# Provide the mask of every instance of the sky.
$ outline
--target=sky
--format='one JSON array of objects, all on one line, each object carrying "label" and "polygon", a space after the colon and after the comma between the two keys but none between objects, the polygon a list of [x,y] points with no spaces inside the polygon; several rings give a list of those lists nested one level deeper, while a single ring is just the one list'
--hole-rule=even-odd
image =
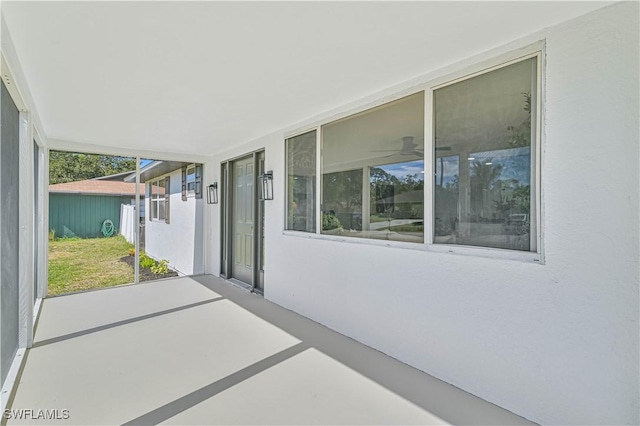
[{"label": "sky", "polygon": [[423,180],[424,162],[422,161],[412,161],[408,162],[400,163],[378,166],[375,166],[398,178],[401,178],[408,175],[418,175],[418,180]]}]

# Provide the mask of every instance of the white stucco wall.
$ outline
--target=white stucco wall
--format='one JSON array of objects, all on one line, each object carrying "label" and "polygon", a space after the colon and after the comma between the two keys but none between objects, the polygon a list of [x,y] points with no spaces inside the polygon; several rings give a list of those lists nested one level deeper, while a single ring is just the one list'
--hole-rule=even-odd
[{"label": "white stucco wall", "polygon": [[[203,199],[197,199],[193,196],[188,197],[186,201],[182,201],[182,191],[181,169],[170,174],[170,223],[156,220],[145,219],[145,250],[148,255],[158,260],[167,259],[171,268],[184,275],[203,274],[203,244],[202,219]],[[149,200],[147,200],[146,211],[150,211]]]},{"label": "white stucco wall", "polygon": [[[485,399],[541,424],[639,424],[639,268],[640,256],[639,165],[638,2],[613,5],[517,41],[504,40],[505,46],[467,59],[424,77],[423,82],[539,40],[546,40],[545,101],[542,178],[544,264],[439,253],[287,235],[283,234],[285,188],[284,133],[307,125],[301,122],[216,157],[208,166],[208,180],[219,180],[220,161],[260,148],[266,149],[266,168],[274,170],[275,200],[266,202],[266,242],[265,297]],[[219,274],[220,205],[208,206],[207,272]],[[403,84],[376,95],[380,98],[411,85]],[[323,114],[327,119],[340,110]]]}]

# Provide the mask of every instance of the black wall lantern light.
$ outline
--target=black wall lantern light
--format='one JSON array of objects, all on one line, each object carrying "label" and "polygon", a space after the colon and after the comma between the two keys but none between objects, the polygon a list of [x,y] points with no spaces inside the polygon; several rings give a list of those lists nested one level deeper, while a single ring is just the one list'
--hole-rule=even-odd
[{"label": "black wall lantern light", "polygon": [[261,188],[260,199],[263,200],[273,200],[273,171],[269,171],[259,176],[259,180],[261,184]]},{"label": "black wall lantern light", "polygon": [[210,204],[218,204],[218,194],[217,190],[218,186],[217,182],[212,184],[207,187],[207,203]]}]

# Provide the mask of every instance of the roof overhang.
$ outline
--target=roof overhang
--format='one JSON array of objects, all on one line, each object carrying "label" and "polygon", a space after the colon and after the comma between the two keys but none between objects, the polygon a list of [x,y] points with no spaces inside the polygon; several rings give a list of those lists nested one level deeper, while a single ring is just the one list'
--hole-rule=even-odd
[{"label": "roof overhang", "polygon": [[[174,171],[193,164],[194,163],[175,161],[154,161],[143,168],[140,172],[140,181],[141,183],[149,181],[161,176],[168,174]],[[135,182],[135,172],[123,180],[126,182]]]},{"label": "roof overhang", "polygon": [[[94,196],[117,197],[135,197],[135,192],[134,194],[128,193],[105,193],[97,192],[75,191],[53,191],[49,190],[49,195],[53,195],[57,194],[64,195],[73,195]],[[144,194],[142,191],[140,195],[144,199]]]}]

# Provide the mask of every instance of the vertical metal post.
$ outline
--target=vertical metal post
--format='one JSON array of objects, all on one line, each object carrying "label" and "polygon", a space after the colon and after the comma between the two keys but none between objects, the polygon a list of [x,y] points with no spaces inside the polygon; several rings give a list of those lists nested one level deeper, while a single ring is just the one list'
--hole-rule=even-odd
[{"label": "vertical metal post", "polygon": [[31,347],[33,342],[33,309],[34,305],[33,288],[34,271],[33,264],[34,260],[33,251],[29,250],[33,245],[33,237],[35,218],[32,213],[33,207],[33,193],[34,187],[32,183],[33,175],[33,139],[30,113],[23,109],[19,112],[18,137],[18,177],[17,187],[18,193],[18,216],[19,226],[17,238],[18,246],[16,250],[18,254],[18,286],[17,290],[18,294],[18,348]]},{"label": "vertical metal post", "polygon": [[225,210],[225,235],[226,255],[225,259],[226,263],[226,278],[232,278],[232,258],[231,254],[232,246],[232,235],[231,237],[232,226],[231,217],[233,197],[231,183],[232,185],[233,174],[231,171],[232,163],[227,160],[225,171],[225,183],[222,194],[225,204],[223,207]]},{"label": "vertical metal post", "polygon": [[220,184],[218,189],[220,190],[219,194],[220,210],[220,254],[221,252],[220,260],[220,275],[226,278],[229,276],[227,265],[227,258],[228,254],[226,245],[227,241],[227,233],[226,228],[227,224],[226,203],[227,205],[226,196],[226,185],[227,177],[226,173],[227,167],[227,163],[225,162],[221,164]]},{"label": "vertical metal post", "polygon": [[139,280],[139,260],[140,238],[139,239],[140,231],[140,164],[140,158],[138,155],[136,158],[136,175],[135,212],[135,245],[134,274],[134,283],[138,284]]},{"label": "vertical metal post", "polygon": [[253,170],[254,170],[253,177],[253,186],[254,190],[251,196],[253,197],[252,204],[253,210],[252,208],[253,231],[252,235],[253,241],[253,257],[252,262],[253,266],[252,271],[252,292],[256,290],[258,277],[258,261],[257,263],[259,249],[258,238],[259,237],[258,230],[258,207],[260,197],[261,185],[258,178],[259,168],[257,152],[253,152],[252,156]]}]

